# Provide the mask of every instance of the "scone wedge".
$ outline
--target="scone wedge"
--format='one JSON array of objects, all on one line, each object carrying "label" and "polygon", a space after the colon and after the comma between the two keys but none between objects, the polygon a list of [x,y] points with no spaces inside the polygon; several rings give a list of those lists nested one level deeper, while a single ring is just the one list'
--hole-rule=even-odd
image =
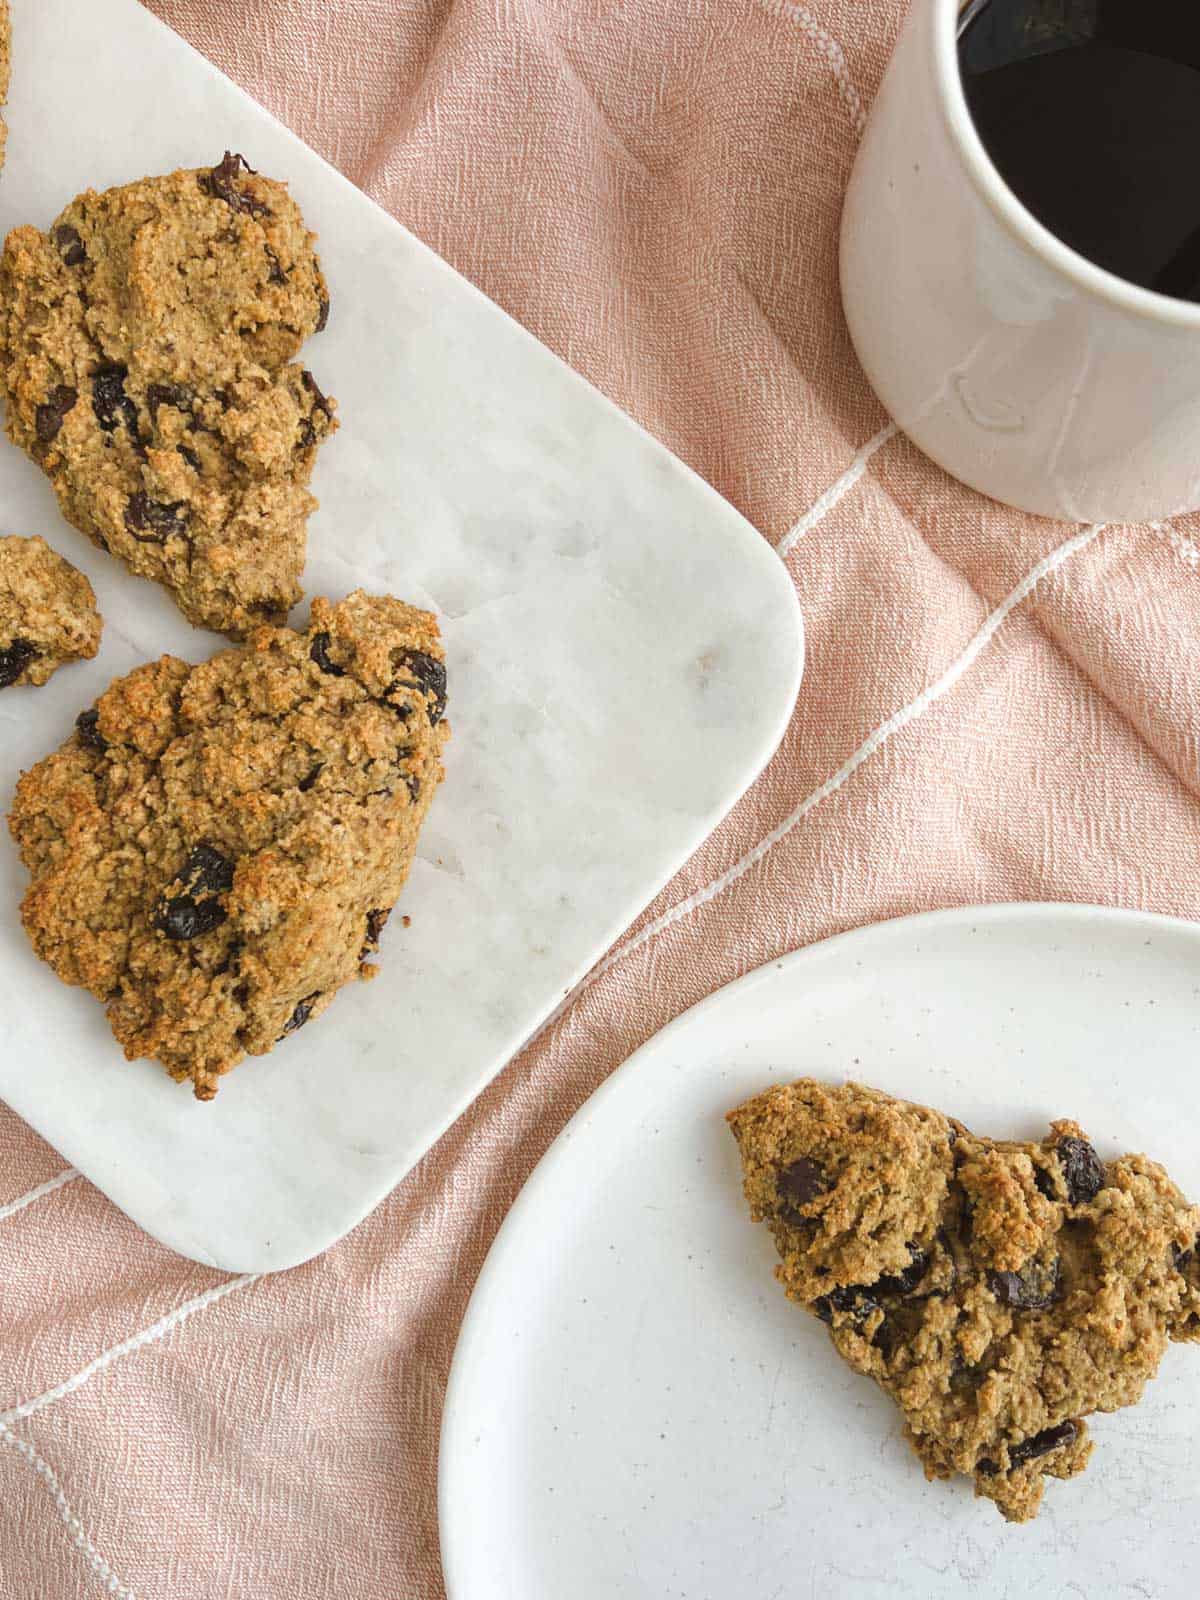
[{"label": "scone wedge", "polygon": [[34,949],[66,983],[84,986],[105,1003],[112,1031],[130,1058],[155,1057],[204,1100],[214,1096],[220,1076],[248,1055],[263,1055],[324,1012],[341,986],[377,971],[371,963],[385,923],[409,873],[420,829],[442,776],[446,687],[444,655],[434,617],[395,600],[357,592],[336,605],[317,599],[306,631],[261,627],[243,644],[196,666],[167,655],[120,678],[79,718],[72,738],[21,778],[9,823],[32,881],[20,912]]},{"label": "scone wedge", "polygon": [[730,1113],[752,1217],[768,1224],[781,1259],[776,1273],[787,1295],[826,1324],[836,1349],[855,1370],[874,1379],[901,1407],[909,1440],[931,1479],[963,1474],[1011,1521],[1026,1521],[1037,1513],[1046,1477],[1071,1478],[1085,1469],[1091,1449],[1085,1417],[1134,1404],[1155,1374],[1169,1342],[1200,1339],[1199,1207],[1190,1205],[1160,1165],[1139,1154],[1104,1162],[1077,1124],[1059,1120],[1037,1144],[977,1137],[949,1116],[852,1083],[834,1087],[808,1079],[769,1090]]},{"label": "scone wedge", "polygon": [[317,504],[307,489],[319,445],[335,427],[334,404],[295,358],[307,337],[325,326],[330,300],[311,236],[286,186],[252,171],[240,157],[230,153],[214,168],[182,171],[76,197],[46,233],[27,225],[11,232],[0,257],[0,357],[10,438],[47,474],[66,519],[136,574],[162,583],[191,622],[239,638],[263,622],[282,623],[301,593],[308,516]]}]

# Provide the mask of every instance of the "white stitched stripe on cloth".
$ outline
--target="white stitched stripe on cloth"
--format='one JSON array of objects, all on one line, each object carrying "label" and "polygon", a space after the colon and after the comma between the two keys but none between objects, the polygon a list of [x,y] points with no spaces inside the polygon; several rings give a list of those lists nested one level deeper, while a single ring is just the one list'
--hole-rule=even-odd
[{"label": "white stitched stripe on cloth", "polygon": [[15,1450],[44,1483],[74,1544],[106,1592],[120,1600],[137,1600],[133,1591],[120,1581],[109,1565],[100,1554],[67,1500],[57,1476],[49,1465],[28,1442],[18,1438],[8,1427],[0,1424],[0,1443]]},{"label": "white stitched stripe on cloth", "polygon": [[896,423],[889,423],[857,451],[850,465],[842,475],[793,526],[776,547],[781,557],[786,557],[796,542],[818,525],[855,486],[862,477],[871,458],[899,432]]},{"label": "white stitched stripe on cloth", "polygon": [[812,42],[831,68],[841,97],[850,115],[855,132],[860,135],[865,127],[866,117],[861,98],[853,82],[843,49],[806,7],[793,0],[758,0],[761,9],[776,17],[788,20],[796,24]]},{"label": "white stitched stripe on cloth", "polygon": [[54,1192],[79,1178],[80,1174],[75,1168],[68,1168],[54,1177],[8,1203],[0,1206],[0,1222],[18,1213],[38,1200]]},{"label": "white stitched stripe on cloth", "polygon": [[231,1279],[183,1304],[151,1326],[103,1353],[74,1375],[53,1388],[0,1414],[0,1427],[7,1427],[28,1417],[76,1390],[110,1365],[147,1344],[157,1341],[194,1315],[234,1292],[258,1281],[263,1275],[256,1272]]}]

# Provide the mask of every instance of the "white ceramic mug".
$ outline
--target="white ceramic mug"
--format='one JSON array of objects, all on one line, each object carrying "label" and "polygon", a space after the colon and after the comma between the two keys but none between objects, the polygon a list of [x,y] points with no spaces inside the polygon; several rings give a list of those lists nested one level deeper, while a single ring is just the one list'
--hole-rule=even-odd
[{"label": "white ceramic mug", "polygon": [[843,221],[841,266],[843,297],[851,335],[869,379],[892,416],[923,450],[955,476],[998,500],[1042,515],[1089,522],[1149,520],[1200,508],[1200,305],[1171,299],[1124,281],[1077,254],[1040,224],[1009,189],[992,163],[970,116],[958,67],[957,38],[961,0],[915,0],[870,118],[851,180]]}]

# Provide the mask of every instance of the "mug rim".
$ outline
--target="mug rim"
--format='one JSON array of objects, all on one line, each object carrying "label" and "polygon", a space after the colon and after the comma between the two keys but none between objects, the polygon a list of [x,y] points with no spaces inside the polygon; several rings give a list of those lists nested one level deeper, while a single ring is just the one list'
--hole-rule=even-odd
[{"label": "mug rim", "polygon": [[1200,304],[1175,298],[1133,283],[1104,268],[1063,242],[1026,207],[1005,181],[982,140],[968,106],[958,59],[958,22],[964,0],[933,0],[935,10],[934,41],[934,72],[949,133],[973,186],[1003,226],[1033,253],[1091,295],[1136,316],[1164,324],[1200,329]]}]

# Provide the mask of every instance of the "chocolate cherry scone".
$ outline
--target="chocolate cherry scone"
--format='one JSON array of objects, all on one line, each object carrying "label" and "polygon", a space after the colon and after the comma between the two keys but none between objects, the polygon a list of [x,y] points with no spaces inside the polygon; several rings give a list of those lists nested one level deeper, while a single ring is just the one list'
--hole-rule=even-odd
[{"label": "chocolate cherry scone", "polygon": [[1200,1273],[1195,1252],[1200,1216],[1157,1164],[1138,1154],[1104,1163],[1076,1123],[1060,1120],[1040,1143],[1003,1142],[973,1135],[950,1117],[855,1084],[834,1087],[806,1080],[768,1091],[729,1114],[743,1162],[745,1192],[754,1219],[767,1222],[781,1258],[776,1272],[787,1294],[826,1324],[835,1347],[856,1371],[873,1378],[901,1407],[909,1440],[931,1479],[963,1474],[1013,1522],[1036,1515],[1046,1476],[1069,1478],[1085,1469],[1091,1449],[1084,1417],[1136,1403],[1171,1340],[1200,1340]]},{"label": "chocolate cherry scone", "polygon": [[129,1058],[157,1057],[177,1080],[191,1080],[200,1099],[214,1096],[219,1077],[246,1056],[264,1054],[325,1011],[339,987],[371,975],[382,929],[408,875],[420,829],[442,774],[446,674],[436,621],[397,600],[356,592],[338,605],[316,599],[306,632],[264,627],[198,667],[168,655],[119,679],[78,720],[71,739],[21,778],[9,824],[33,879],[20,911],[34,949],[68,984],[84,986],[105,1002],[112,1030]]},{"label": "chocolate cherry scone", "polygon": [[216,168],[181,171],[74,199],[46,234],[26,225],[9,234],[0,262],[0,360],[7,402],[7,432],[49,476],[66,519],[139,575],[162,582],[191,622],[239,637],[262,622],[282,622],[299,596],[308,516],[317,504],[307,489],[319,444],[334,426],[334,405],[294,358],[308,336],[324,327],[330,303],[312,238],[285,186],[251,171],[240,157],[229,155]]},{"label": "chocolate cherry scone", "polygon": [[93,657],[97,654],[103,626],[88,579],[39,537],[0,536],[0,690],[18,684],[41,685],[64,663]]}]

